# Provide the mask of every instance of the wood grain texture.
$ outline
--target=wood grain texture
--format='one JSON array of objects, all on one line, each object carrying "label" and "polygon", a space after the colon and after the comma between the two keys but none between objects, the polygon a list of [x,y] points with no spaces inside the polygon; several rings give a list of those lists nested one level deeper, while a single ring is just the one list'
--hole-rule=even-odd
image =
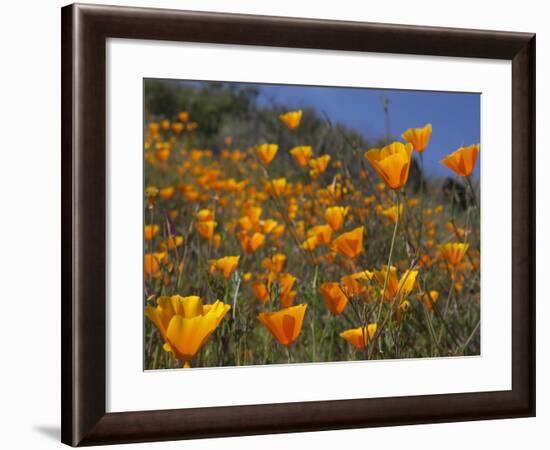
[{"label": "wood grain texture", "polygon": [[[72,5],[62,8],[62,442],[74,446],[85,445],[304,431],[531,416],[535,413],[535,38],[533,34],[350,22],[85,5]],[[512,246],[513,258],[512,279],[512,391],[316,402],[114,413],[106,414],[105,354],[106,232],[105,47],[107,38],[144,39],[406,54],[503,59],[512,61],[512,159]]]}]

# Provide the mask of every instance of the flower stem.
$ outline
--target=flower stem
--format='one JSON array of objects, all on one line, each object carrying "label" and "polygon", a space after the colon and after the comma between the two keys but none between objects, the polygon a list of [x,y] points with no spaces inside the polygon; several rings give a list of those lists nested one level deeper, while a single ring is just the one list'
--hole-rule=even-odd
[{"label": "flower stem", "polygon": [[377,319],[377,323],[380,318],[382,307],[385,297],[386,290],[389,279],[391,266],[394,247],[395,242],[400,220],[400,198],[399,193],[397,190],[396,204],[397,208],[396,221],[394,227],[388,258],[387,264],[387,268],[382,292],[380,306],[378,310]]},{"label": "flower stem", "polygon": [[421,181],[420,188],[420,212],[419,229],[418,246],[421,250],[422,246],[423,225],[424,223],[424,196],[425,198],[424,187],[425,183],[424,176],[424,163],[423,152],[419,152],[420,160]]},{"label": "flower stem", "polygon": [[[399,191],[396,191],[396,205],[397,209],[396,220],[394,227],[388,258],[387,264],[387,268],[379,306],[376,318],[376,323],[378,324],[380,320],[385,299],[385,294],[390,273],[393,253],[397,232],[399,226],[400,220],[400,198]],[[381,329],[378,330],[373,339],[373,344],[378,337],[380,333]],[[375,347],[371,344],[371,353]]]},{"label": "flower stem", "polygon": [[476,194],[471,181],[471,177],[469,176],[465,177],[466,181],[471,193],[473,205],[474,205],[479,215],[479,206],[477,202]]}]

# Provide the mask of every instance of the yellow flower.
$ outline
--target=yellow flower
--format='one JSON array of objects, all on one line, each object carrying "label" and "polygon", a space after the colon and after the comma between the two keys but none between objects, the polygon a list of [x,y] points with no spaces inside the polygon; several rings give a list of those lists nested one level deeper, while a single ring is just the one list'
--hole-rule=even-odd
[{"label": "yellow flower", "polygon": [[334,249],[344,256],[351,258],[358,256],[363,250],[363,238],[364,228],[365,227],[361,226],[349,232],[344,233],[334,240],[333,245]]},{"label": "yellow flower", "polygon": [[407,300],[403,300],[398,306],[396,312],[396,317],[398,322],[400,322],[401,321],[403,312],[404,312],[409,309],[410,305],[410,302]]},{"label": "yellow flower", "polygon": [[463,243],[447,243],[439,246],[440,253],[442,257],[446,260],[448,264],[452,266],[456,266],[462,259],[466,253],[470,245]]},{"label": "yellow flower", "polygon": [[337,282],[326,282],[321,284],[319,290],[324,300],[326,306],[333,315],[338,315],[342,313],[348,303],[348,299]]},{"label": "yellow flower", "polygon": [[365,153],[365,157],[389,188],[396,190],[402,188],[406,183],[408,178],[413,148],[411,143],[404,144],[399,142],[394,142],[380,149],[374,148]]},{"label": "yellow flower", "polygon": [[[394,223],[396,223],[397,219],[397,206],[394,206],[389,208],[381,210],[381,214],[388,218]],[[402,217],[403,213],[403,204],[401,204],[399,208],[399,216]]]},{"label": "yellow flower", "polygon": [[292,306],[293,299],[296,294],[292,289],[296,279],[292,274],[286,273],[282,273],[278,275],[278,280],[281,291],[279,300],[280,300],[281,305],[285,308]]},{"label": "yellow flower", "polygon": [[349,329],[341,333],[340,332],[340,336],[350,343],[357,349],[363,349],[367,344],[374,336],[376,332],[377,328],[377,323],[372,323],[365,327],[361,327],[353,329]]},{"label": "yellow flower", "polygon": [[286,189],[287,181],[285,178],[279,178],[277,179],[272,179],[270,185],[270,189],[273,195],[277,197],[278,197],[284,194]]},{"label": "yellow flower", "polygon": [[219,248],[219,247],[221,243],[221,235],[218,233],[217,233],[213,235],[212,240],[212,244],[215,248]]},{"label": "yellow flower", "polygon": [[317,225],[308,230],[307,235],[308,238],[312,237],[316,237],[316,244],[321,245],[326,245],[330,244],[332,237],[332,228],[328,225]]},{"label": "yellow flower", "polygon": [[418,300],[424,302],[428,310],[432,310],[434,302],[435,303],[436,303],[439,297],[439,292],[435,290],[432,290],[428,293],[420,294],[417,296]]},{"label": "yellow flower", "polygon": [[306,304],[302,304],[272,312],[265,312],[258,315],[258,319],[280,344],[287,346],[290,346],[298,338],[301,331],[304,316],[307,306]]},{"label": "yellow flower", "polygon": [[163,162],[168,160],[169,157],[171,153],[171,147],[167,145],[157,144],[157,146],[155,152],[155,156],[158,160]]},{"label": "yellow flower", "polygon": [[341,279],[341,284],[343,285],[345,294],[349,297],[360,294],[366,291],[365,281],[371,280],[374,274],[369,271],[365,270],[349,275],[343,276]]},{"label": "yellow flower", "polygon": [[422,128],[409,128],[402,134],[402,138],[411,144],[412,144],[415,150],[420,153],[423,152],[429,143],[432,131],[432,125],[429,123]]},{"label": "yellow flower", "polygon": [[[399,295],[400,301],[410,293],[414,287],[418,273],[416,270],[407,270],[398,281],[397,276],[397,269],[393,265],[390,270],[385,292],[384,293],[384,298],[388,301],[393,299],[397,295]],[[387,272],[387,266],[383,266],[381,270],[374,269],[374,275],[378,282],[382,287],[383,290]]]},{"label": "yellow flower", "polygon": [[197,218],[200,222],[213,221],[214,219],[214,212],[208,209],[200,209],[197,214]]},{"label": "yellow flower", "polygon": [[261,230],[263,233],[268,234],[272,232],[277,226],[278,222],[272,219],[267,219],[260,222]]},{"label": "yellow flower", "polygon": [[309,237],[301,244],[301,248],[308,251],[314,251],[318,244],[317,237],[318,236],[313,235]]},{"label": "yellow flower", "polygon": [[223,276],[227,279],[236,269],[239,262],[240,256],[227,256],[214,260],[210,261],[211,266],[211,270],[219,270],[223,272]]},{"label": "yellow flower", "polygon": [[185,239],[181,236],[172,236],[161,243],[160,246],[161,250],[165,250],[168,249],[172,250],[182,245],[184,240]]},{"label": "yellow flower", "polygon": [[265,258],[262,262],[262,267],[270,272],[277,272],[277,273],[282,271],[287,258],[284,254],[279,253],[269,258]]},{"label": "yellow flower", "polygon": [[189,119],[189,113],[187,112],[180,112],[178,115],[178,119],[182,122],[187,122]]},{"label": "yellow flower", "polygon": [[246,214],[249,218],[252,223],[256,223],[259,221],[262,214],[263,209],[261,207],[255,206],[251,206],[246,208]]},{"label": "yellow flower", "polygon": [[182,361],[187,362],[192,359],[216,328],[229,310],[230,306],[218,300],[213,305],[203,305],[200,297],[196,296],[183,297],[177,295],[170,297],[158,297],[156,307],[145,307],[145,314],[157,327],[165,343],[163,349]]},{"label": "yellow flower", "polygon": [[145,239],[149,241],[158,234],[159,229],[159,225],[145,225],[144,230],[144,235]]},{"label": "yellow flower", "polygon": [[183,131],[184,127],[184,124],[180,122],[175,122],[173,123],[172,124],[172,131],[177,134],[179,134]]},{"label": "yellow flower", "polygon": [[332,229],[335,231],[339,230],[343,225],[345,216],[346,216],[349,210],[349,207],[334,206],[326,209],[325,214],[325,219]]},{"label": "yellow flower", "polygon": [[161,275],[160,268],[160,264],[166,261],[166,252],[158,252],[156,253],[150,253],[144,255],[144,272],[146,276],[151,275],[156,278],[159,278]]},{"label": "yellow flower", "polygon": [[296,163],[301,167],[305,167],[307,166],[312,155],[312,146],[298,146],[293,148],[289,152],[293,157]]},{"label": "yellow flower", "polygon": [[256,300],[260,301],[265,302],[269,299],[269,293],[265,283],[259,280],[257,280],[253,282],[252,281],[251,286],[252,290],[256,299]]},{"label": "yellow flower", "polygon": [[240,218],[236,221],[241,229],[246,231],[250,231],[254,228],[255,224],[249,217],[250,216],[244,216]]},{"label": "yellow flower", "polygon": [[462,147],[444,158],[441,163],[454,171],[457,175],[466,177],[471,175],[475,167],[480,147],[479,143],[478,145],[473,144],[467,147]]},{"label": "yellow flower", "polygon": [[199,221],[197,224],[197,230],[201,237],[208,240],[212,239],[217,222],[216,222],[212,220],[208,220],[204,221]]},{"label": "yellow flower", "polygon": [[260,145],[255,148],[256,153],[261,162],[265,165],[268,165],[274,158],[278,150],[278,144],[270,144],[266,143]]},{"label": "yellow flower", "polygon": [[241,232],[236,235],[239,241],[242,249],[245,253],[253,253],[260,247],[264,244],[265,240],[265,235],[261,233],[257,232],[251,235],[245,232]]},{"label": "yellow flower", "polygon": [[159,190],[157,187],[153,186],[147,186],[145,190],[145,195],[148,197],[155,197],[159,194]]},{"label": "yellow flower", "polygon": [[297,110],[299,111],[290,111],[283,114],[279,116],[279,119],[290,129],[296,129],[300,124],[302,116],[302,110]]},{"label": "yellow flower", "polygon": [[167,200],[171,198],[174,195],[175,191],[175,187],[171,186],[164,188],[159,190],[159,195],[161,199]]},{"label": "yellow flower", "polygon": [[324,173],[330,161],[331,157],[330,155],[324,155],[317,158],[309,160],[309,165],[311,169],[310,172],[310,176],[315,179],[319,177],[320,174]]}]

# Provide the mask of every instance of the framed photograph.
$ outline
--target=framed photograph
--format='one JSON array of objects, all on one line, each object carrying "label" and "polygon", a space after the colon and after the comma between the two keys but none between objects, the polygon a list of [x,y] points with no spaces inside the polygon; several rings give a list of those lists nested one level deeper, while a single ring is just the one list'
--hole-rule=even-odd
[{"label": "framed photograph", "polygon": [[73,446],[534,416],[535,410],[535,35],[522,33],[86,5],[62,7],[62,442]]}]

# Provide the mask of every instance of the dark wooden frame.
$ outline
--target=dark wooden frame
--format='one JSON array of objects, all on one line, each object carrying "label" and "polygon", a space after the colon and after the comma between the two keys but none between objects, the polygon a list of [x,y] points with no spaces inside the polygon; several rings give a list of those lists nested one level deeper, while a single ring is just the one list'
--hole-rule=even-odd
[{"label": "dark wooden frame", "polygon": [[[533,416],[535,412],[535,34],[272,17],[85,5],[72,5],[62,8],[62,442],[73,446],[99,444],[274,433]],[[501,59],[512,60],[512,242],[502,245],[512,245],[512,387],[510,391],[260,405],[112,413],[105,412],[106,375],[105,344],[106,193],[105,52],[106,38],[118,38],[234,44]]]}]

